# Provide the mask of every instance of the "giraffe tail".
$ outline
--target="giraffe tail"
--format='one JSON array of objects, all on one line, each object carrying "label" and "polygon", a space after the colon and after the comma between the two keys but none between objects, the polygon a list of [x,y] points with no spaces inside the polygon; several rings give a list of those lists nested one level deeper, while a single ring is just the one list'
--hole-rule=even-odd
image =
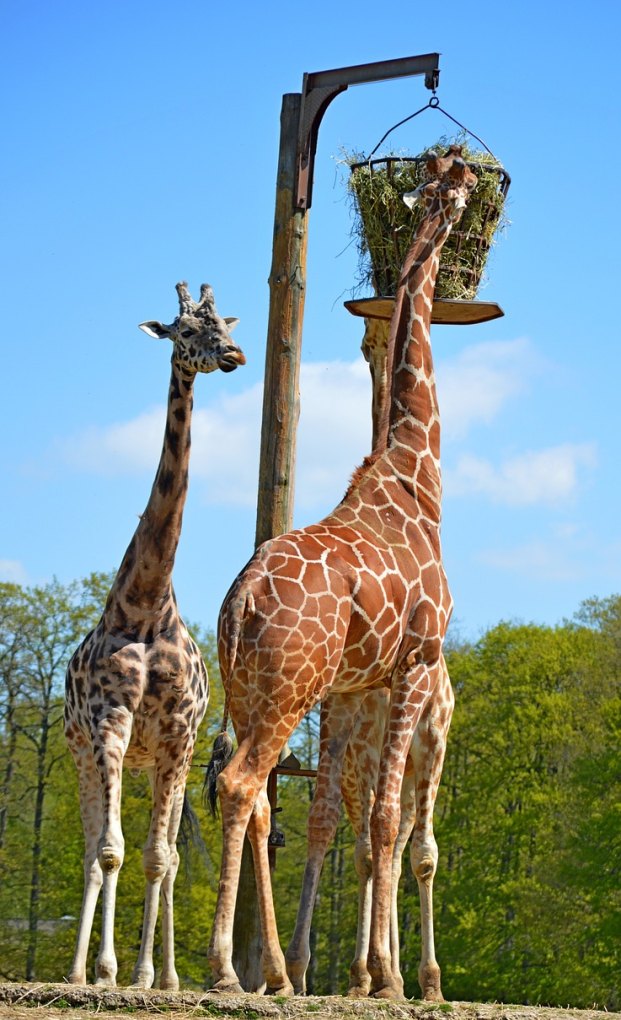
[{"label": "giraffe tail", "polygon": [[226,630],[226,638],[220,647],[224,649],[226,655],[221,655],[220,663],[225,693],[225,698],[222,728],[214,742],[211,758],[207,767],[203,787],[203,799],[213,817],[217,817],[217,779],[234,754],[233,742],[227,731],[229,712],[229,691],[230,679],[236,663],[238,646],[244,619],[247,613],[253,614],[255,610],[254,597],[248,586],[243,586],[232,599],[227,597],[221,618]]},{"label": "giraffe tail", "polygon": [[227,676],[231,675],[235,666],[239,641],[244,620],[247,615],[253,615],[255,611],[255,605],[254,596],[248,586],[244,586],[238,592],[235,598],[229,600],[225,610],[225,616],[227,636],[225,644],[227,661],[224,665]]},{"label": "giraffe tail", "polygon": [[234,747],[232,739],[226,731],[222,731],[217,736],[214,742],[211,758],[207,766],[203,788],[203,798],[213,817],[217,817],[217,778],[231,759],[234,753]]}]

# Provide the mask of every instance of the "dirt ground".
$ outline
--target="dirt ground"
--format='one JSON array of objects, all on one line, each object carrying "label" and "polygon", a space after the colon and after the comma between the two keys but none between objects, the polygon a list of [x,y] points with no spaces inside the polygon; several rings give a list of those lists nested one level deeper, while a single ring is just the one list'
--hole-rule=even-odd
[{"label": "dirt ground", "polygon": [[198,1018],[211,1017],[234,1018],[238,1020],[261,1020],[271,1018],[286,1020],[309,1020],[309,1013],[317,1020],[447,1020],[449,1015],[454,1020],[621,1020],[621,1013],[610,1013],[598,1010],[583,1010],[500,1004],[481,1004],[457,1002],[446,1003],[436,1006],[411,1000],[397,1003],[368,999],[354,1000],[343,997],[314,997],[276,998],[254,995],[217,996],[209,993],[145,991],[130,989],[105,989],[57,984],[0,984],[0,1020],[92,1020],[94,1012],[103,1020],[128,1020],[128,1013],[136,1020],[146,1020],[157,1014],[166,1014],[166,1020],[190,1020],[194,1016]]}]

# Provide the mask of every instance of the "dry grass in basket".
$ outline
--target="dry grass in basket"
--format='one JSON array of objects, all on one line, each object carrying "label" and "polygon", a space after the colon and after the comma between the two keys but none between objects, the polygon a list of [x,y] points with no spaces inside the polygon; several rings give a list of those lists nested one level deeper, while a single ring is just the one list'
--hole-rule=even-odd
[{"label": "dry grass in basket", "polygon": [[[392,154],[380,160],[363,162],[358,154],[345,154],[345,162],[350,166],[349,189],[352,196],[355,221],[352,231],[360,255],[357,291],[370,286],[379,295],[394,295],[401,267],[422,213],[422,207],[416,206],[411,211],[402,200],[403,193],[416,189],[425,179],[425,156],[409,157],[402,154]],[[504,211],[507,176],[500,165],[488,152],[470,149],[461,138],[455,141],[443,138],[425,152],[433,151],[444,153],[450,144],[461,144],[463,156],[478,176],[477,186],[460,221],[453,229],[443,248],[436,290],[436,297],[470,299],[475,297],[491,247],[498,232],[508,224]]]}]

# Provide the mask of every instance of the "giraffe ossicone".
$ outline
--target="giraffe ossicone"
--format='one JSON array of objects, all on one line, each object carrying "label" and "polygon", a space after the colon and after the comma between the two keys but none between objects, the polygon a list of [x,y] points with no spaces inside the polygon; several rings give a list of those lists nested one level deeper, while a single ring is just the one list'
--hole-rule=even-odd
[{"label": "giraffe ossicone", "polygon": [[[261,919],[262,963],[268,991],[291,994],[296,977],[297,960],[289,956],[289,974],[278,940],[267,849],[270,815],[265,783],[282,747],[303,716],[320,700],[323,710],[316,796],[309,817],[309,861],[304,883],[308,901],[313,901],[321,862],[336,827],[343,758],[364,692],[382,685],[390,688],[390,701],[370,826],[373,883],[367,963],[373,996],[398,998],[403,992],[392,966],[390,923],[394,848],[398,837],[402,778],[413,741],[421,743],[417,776],[441,762],[444,741],[424,721],[434,715],[445,734],[452,704],[441,647],[453,606],[441,558],[440,424],[429,335],[431,310],[440,250],[477,180],[456,152],[428,164],[432,179],[422,192],[425,210],[402,270],[391,327],[386,370],[390,388],[373,453],[356,472],[341,504],[319,523],[273,539],[259,548],[233,583],[220,612],[218,642],[221,672],[239,747],[217,779],[223,828],[222,866],[209,957],[217,991],[241,990],[232,962],[232,930],[243,840],[246,829],[252,846]],[[426,999],[441,998],[439,969],[434,955],[431,892],[437,857],[430,816],[433,805],[427,784],[416,784],[418,830],[414,865],[421,893],[424,946],[420,974]]]},{"label": "giraffe ossicone", "polygon": [[146,887],[141,945],[132,980],[137,987],[151,987],[154,981],[153,942],[160,898],[162,907],[162,965],[159,987],[177,989],[179,984],[174,962],[173,889],[179,861],[176,846],[188,773],[199,726],[207,707],[209,684],[203,660],[179,613],[171,581],[187,490],[194,380],[197,372],[229,371],[246,361],[229,332],[235,321],[219,317],[211,288],[203,284],[199,303],[194,303],[184,282],[177,285],[181,311],[170,327],[153,320],[140,325],[147,334],[173,340],[172,364],[163,447],[150,497],[114,580],[100,622],[74,652],[66,672],[65,734],[78,771],[81,817],[85,836],[84,891],[75,952],[68,980],[77,984],[86,984],[88,950],[99,893],[103,889],[101,944],[95,966],[96,984],[116,985],[117,963],[114,945],[114,920],[118,874],[125,854],[121,820],[121,776],[123,766],[147,773],[152,791],[151,822],[143,856]]}]

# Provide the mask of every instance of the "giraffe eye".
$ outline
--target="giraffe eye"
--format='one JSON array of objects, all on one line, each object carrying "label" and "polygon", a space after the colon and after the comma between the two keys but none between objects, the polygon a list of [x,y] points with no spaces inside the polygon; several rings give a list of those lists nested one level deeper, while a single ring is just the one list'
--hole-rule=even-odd
[{"label": "giraffe eye", "polygon": [[184,338],[187,339],[193,336],[193,330],[187,329],[189,330],[186,330],[182,331],[180,335]]}]

